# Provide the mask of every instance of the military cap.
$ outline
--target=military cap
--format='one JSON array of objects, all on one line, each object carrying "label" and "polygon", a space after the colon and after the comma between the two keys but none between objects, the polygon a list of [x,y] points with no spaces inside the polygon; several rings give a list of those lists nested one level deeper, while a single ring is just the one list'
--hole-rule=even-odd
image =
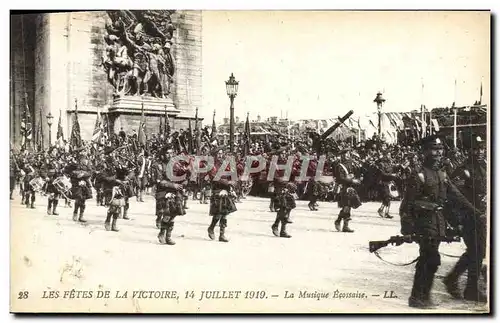
[{"label": "military cap", "polygon": [[482,137],[478,135],[472,134],[469,139],[464,142],[465,146],[469,149],[485,148],[485,144],[486,145],[485,141]]},{"label": "military cap", "polygon": [[419,142],[419,145],[424,149],[430,149],[434,148],[439,149],[443,149],[444,147],[443,139],[438,135],[436,134],[437,135],[433,135],[422,138]]}]

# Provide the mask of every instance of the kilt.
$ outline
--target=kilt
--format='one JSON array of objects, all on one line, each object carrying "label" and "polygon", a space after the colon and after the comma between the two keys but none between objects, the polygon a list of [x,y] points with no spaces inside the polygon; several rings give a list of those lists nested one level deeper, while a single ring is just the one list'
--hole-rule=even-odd
[{"label": "kilt", "polygon": [[354,188],[350,187],[342,187],[341,191],[340,192],[340,197],[338,203],[338,207],[340,208],[347,207],[351,207],[355,209],[357,209],[360,205],[361,207],[361,201],[359,196],[357,192]]},{"label": "kilt", "polygon": [[90,188],[86,185],[85,186],[81,186],[77,184],[78,185],[72,185],[71,191],[71,195],[73,199],[85,199],[83,200],[91,199],[92,197],[92,192]]},{"label": "kilt", "polygon": [[164,197],[156,198],[156,216],[164,216],[168,217],[177,216],[182,216],[186,214],[186,213],[183,207],[183,203],[181,197],[178,195],[176,195],[175,198],[166,198]]},{"label": "kilt", "polygon": [[125,204],[125,202],[124,198],[115,198],[112,200],[111,201],[111,196],[109,196],[110,202],[109,201],[108,211],[113,214],[120,214],[121,210],[121,206],[122,208]]},{"label": "kilt", "polygon": [[236,205],[233,200],[229,195],[225,196],[213,195],[210,200],[210,206],[209,215],[212,216],[216,215],[214,216],[220,215],[225,216],[236,211],[237,211]]}]

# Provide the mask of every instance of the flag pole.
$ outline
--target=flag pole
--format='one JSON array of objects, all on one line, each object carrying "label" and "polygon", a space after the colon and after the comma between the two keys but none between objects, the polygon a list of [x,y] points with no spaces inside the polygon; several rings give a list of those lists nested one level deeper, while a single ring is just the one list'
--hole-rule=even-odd
[{"label": "flag pole", "polygon": [[456,105],[457,91],[457,81],[455,78],[454,89],[454,100],[452,108],[453,108],[454,116],[453,132],[453,136],[454,148],[457,148],[457,109]]}]

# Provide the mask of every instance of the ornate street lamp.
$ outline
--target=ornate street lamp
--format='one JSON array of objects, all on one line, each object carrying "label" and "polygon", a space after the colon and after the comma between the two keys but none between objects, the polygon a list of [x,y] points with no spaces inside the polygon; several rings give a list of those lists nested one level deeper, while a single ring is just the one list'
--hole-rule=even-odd
[{"label": "ornate street lamp", "polygon": [[229,139],[230,149],[231,153],[234,153],[234,98],[236,97],[238,90],[238,86],[239,82],[237,82],[232,72],[229,78],[229,80],[225,82],[226,84],[227,95],[229,96],[230,100],[230,128]]},{"label": "ornate street lamp", "polygon": [[381,137],[381,113],[382,107],[384,103],[386,100],[383,98],[382,93],[378,92],[374,101],[377,105],[378,119],[378,135],[380,139]]},{"label": "ornate street lamp", "polygon": [[46,116],[47,120],[47,123],[49,127],[49,148],[52,144],[51,137],[51,128],[53,121],[53,115],[52,117],[51,112],[48,112],[50,113]]}]

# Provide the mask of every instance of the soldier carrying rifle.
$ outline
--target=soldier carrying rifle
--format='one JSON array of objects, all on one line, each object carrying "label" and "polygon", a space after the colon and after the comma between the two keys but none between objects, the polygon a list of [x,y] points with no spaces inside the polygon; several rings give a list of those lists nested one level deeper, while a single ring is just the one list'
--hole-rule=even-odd
[{"label": "soldier carrying rifle", "polygon": [[420,255],[417,262],[412,291],[409,300],[409,307],[428,308],[433,307],[430,296],[430,292],[434,279],[435,274],[440,264],[439,244],[446,236],[447,224],[443,212],[443,206],[447,200],[459,205],[470,214],[476,217],[484,217],[484,215],[469,202],[452,183],[445,171],[441,169],[441,163],[444,147],[442,141],[436,134],[422,139],[420,143],[422,147],[424,158],[423,165],[411,174],[401,208],[401,234],[406,235],[414,234],[429,238],[418,241]]}]

